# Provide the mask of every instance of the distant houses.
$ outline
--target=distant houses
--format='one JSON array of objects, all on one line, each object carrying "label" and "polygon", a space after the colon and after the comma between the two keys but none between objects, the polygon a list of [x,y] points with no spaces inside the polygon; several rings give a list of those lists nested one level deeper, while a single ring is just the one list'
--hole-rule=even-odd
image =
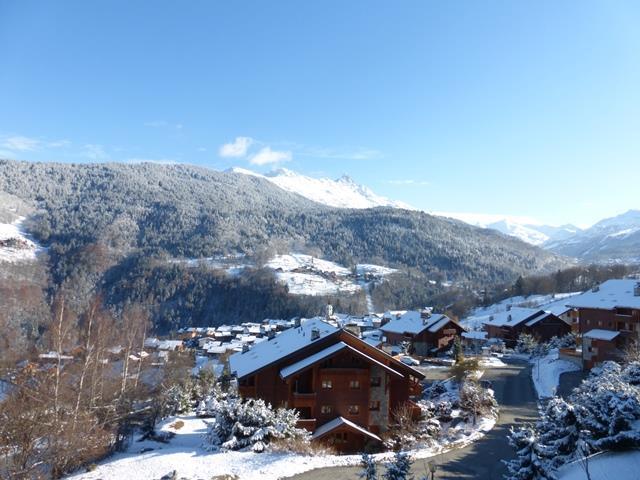
[{"label": "distant houses", "polygon": [[298,325],[229,357],[230,370],[238,378],[240,395],[246,398],[262,398],[276,407],[295,408],[300,414],[299,425],[311,431],[313,441],[329,443],[342,452],[355,452],[381,445],[381,436],[393,420],[393,412],[401,406],[409,405],[417,416],[419,410],[409,399],[422,391],[419,382],[425,376],[328,319],[316,318],[302,322]]},{"label": "distant houses", "polygon": [[386,343],[393,346],[399,346],[405,344],[409,345],[409,352],[423,356],[432,355],[441,350],[448,348],[456,337],[466,330],[456,321],[443,314],[434,314],[428,308],[421,311],[409,311],[399,314],[392,318],[380,328],[386,338]]}]

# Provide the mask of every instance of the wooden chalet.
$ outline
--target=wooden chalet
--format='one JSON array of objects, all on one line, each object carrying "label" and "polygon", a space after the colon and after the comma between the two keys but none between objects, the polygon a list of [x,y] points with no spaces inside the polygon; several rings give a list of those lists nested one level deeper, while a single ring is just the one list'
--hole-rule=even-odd
[{"label": "wooden chalet", "polygon": [[538,340],[542,342],[550,340],[554,336],[561,337],[571,332],[571,321],[559,317],[550,312],[540,309],[536,309],[517,307],[508,307],[506,311],[500,312],[490,316],[483,324],[484,328],[488,333],[489,338],[498,338],[502,339],[507,347],[514,348],[521,333],[530,334]]},{"label": "wooden chalet", "polygon": [[260,398],[274,406],[296,409],[300,415],[299,426],[312,431],[312,440],[326,442],[342,452],[356,452],[381,443],[380,436],[393,421],[393,411],[408,403],[413,406],[415,415],[419,415],[419,409],[411,402],[410,397],[421,393],[420,382],[424,377],[421,373],[402,363],[347,331],[317,318],[308,320],[300,325],[233,355],[229,359],[231,372],[237,376],[241,397]]},{"label": "wooden chalet", "polygon": [[577,311],[579,329],[582,336],[582,350],[583,368],[588,369],[606,360],[619,360],[630,343],[640,338],[640,281],[631,279],[614,279],[607,281],[587,292],[575,297],[568,299],[567,303]]},{"label": "wooden chalet", "polygon": [[391,320],[380,328],[386,337],[386,343],[395,346],[400,345],[406,342],[410,344],[409,353],[415,353],[423,357],[449,347],[456,337],[466,330],[456,321],[442,314],[433,314],[428,310],[422,311],[408,311]]}]

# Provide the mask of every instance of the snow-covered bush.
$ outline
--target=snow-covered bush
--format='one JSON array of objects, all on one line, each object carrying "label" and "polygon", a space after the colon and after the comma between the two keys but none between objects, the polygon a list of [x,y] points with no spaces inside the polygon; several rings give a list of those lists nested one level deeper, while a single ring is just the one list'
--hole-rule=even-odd
[{"label": "snow-covered bush", "polygon": [[535,349],[538,345],[538,341],[532,335],[525,333],[521,333],[518,338],[515,349],[517,353],[522,353],[529,354],[533,353]]},{"label": "snow-covered bush", "polygon": [[412,461],[409,455],[405,452],[398,451],[392,460],[385,464],[386,470],[383,476],[383,480],[406,480],[411,468]]},{"label": "snow-covered bush", "polygon": [[232,450],[251,449],[256,452],[261,452],[273,439],[296,439],[303,442],[309,442],[309,433],[305,430],[297,428],[298,414],[295,410],[279,409],[275,410],[261,399],[251,399],[244,401],[238,398],[233,397],[222,399],[211,399],[209,412],[213,417],[213,421],[209,423],[205,438],[207,446],[212,449]]},{"label": "snow-covered bush", "polygon": [[577,336],[573,331],[561,337],[554,336],[547,342],[550,348],[570,348],[576,346],[576,340]]},{"label": "snow-covered bush", "polygon": [[465,380],[460,387],[460,407],[472,413],[473,417],[473,424],[475,425],[478,414],[485,414],[489,413],[493,414],[497,413],[498,405],[493,395],[489,390],[482,387],[478,382],[470,380]]},{"label": "snow-covered bush", "polygon": [[537,432],[531,425],[525,425],[517,430],[511,429],[509,437],[509,443],[516,451],[517,457],[512,460],[503,462],[507,465],[508,474],[504,477],[508,480],[550,480],[554,478],[551,473],[547,471],[545,462],[540,459]]},{"label": "snow-covered bush", "polygon": [[[527,427],[527,431],[515,432],[512,443],[518,451],[518,460],[510,463],[510,474],[512,479],[539,478],[552,478],[552,472],[561,465],[580,458],[588,453],[602,450],[640,448],[640,431],[637,426],[640,421],[640,363],[632,362],[623,368],[615,362],[606,362],[599,367],[593,369],[590,375],[572,394],[567,401],[559,398],[550,399],[535,428]],[[521,476],[515,475],[519,468],[523,472]],[[539,476],[525,476],[533,473]],[[526,443],[532,438],[533,444]]]},{"label": "snow-covered bush", "polygon": [[624,369],[621,373],[622,377],[622,380],[630,384],[631,385],[636,386],[640,385],[640,361],[633,361],[626,365]]},{"label": "snow-covered bush", "polygon": [[575,452],[576,445],[580,437],[580,427],[575,409],[572,405],[560,398],[553,398],[547,404],[545,410],[536,426],[541,460],[547,465],[546,470],[556,468],[572,459]]},{"label": "snow-covered bush", "polygon": [[637,365],[631,365],[623,371],[617,363],[611,362],[606,362],[599,368],[594,370],[590,376],[575,390],[571,397],[571,402],[576,405],[579,420],[583,429],[590,432],[592,446],[597,449],[614,449],[627,448],[640,445],[640,432],[635,424],[640,418],[640,388],[624,380],[634,375]]}]

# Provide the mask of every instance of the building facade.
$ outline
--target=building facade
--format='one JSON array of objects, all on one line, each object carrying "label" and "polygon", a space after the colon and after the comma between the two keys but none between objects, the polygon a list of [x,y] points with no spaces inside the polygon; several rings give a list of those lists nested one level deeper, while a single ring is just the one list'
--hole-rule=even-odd
[{"label": "building facade", "polygon": [[271,339],[257,344],[247,351],[232,355],[229,360],[231,371],[237,375],[241,397],[260,398],[276,407],[297,409],[300,416],[299,426],[309,430],[314,440],[332,444],[339,452],[360,452],[367,446],[381,443],[380,434],[387,430],[397,409],[407,405],[418,414],[419,410],[411,401],[411,397],[421,392],[420,381],[424,378],[421,373],[402,363],[347,331],[329,324],[319,319],[312,319]]}]

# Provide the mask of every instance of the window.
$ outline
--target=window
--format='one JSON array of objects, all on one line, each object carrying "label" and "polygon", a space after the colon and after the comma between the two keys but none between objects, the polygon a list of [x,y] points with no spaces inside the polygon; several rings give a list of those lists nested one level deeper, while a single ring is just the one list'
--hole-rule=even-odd
[{"label": "window", "polygon": [[331,405],[325,405],[321,406],[321,414],[326,415],[327,415],[331,414],[333,410]]},{"label": "window", "polygon": [[348,413],[351,415],[355,415],[359,414],[359,406],[357,405],[349,405],[348,408]]},{"label": "window", "polygon": [[349,384],[350,389],[358,389],[360,388],[360,384],[359,380],[351,380]]},{"label": "window", "polygon": [[372,400],[370,403],[369,411],[379,411],[380,409],[380,401],[378,400]]},{"label": "window", "polygon": [[377,387],[381,385],[381,377],[371,377],[371,386],[373,387]]},{"label": "window", "polygon": [[347,432],[339,432],[334,434],[333,438],[333,442],[336,444],[347,443]]},{"label": "window", "polygon": [[322,388],[325,389],[332,389],[332,380],[322,380]]}]

